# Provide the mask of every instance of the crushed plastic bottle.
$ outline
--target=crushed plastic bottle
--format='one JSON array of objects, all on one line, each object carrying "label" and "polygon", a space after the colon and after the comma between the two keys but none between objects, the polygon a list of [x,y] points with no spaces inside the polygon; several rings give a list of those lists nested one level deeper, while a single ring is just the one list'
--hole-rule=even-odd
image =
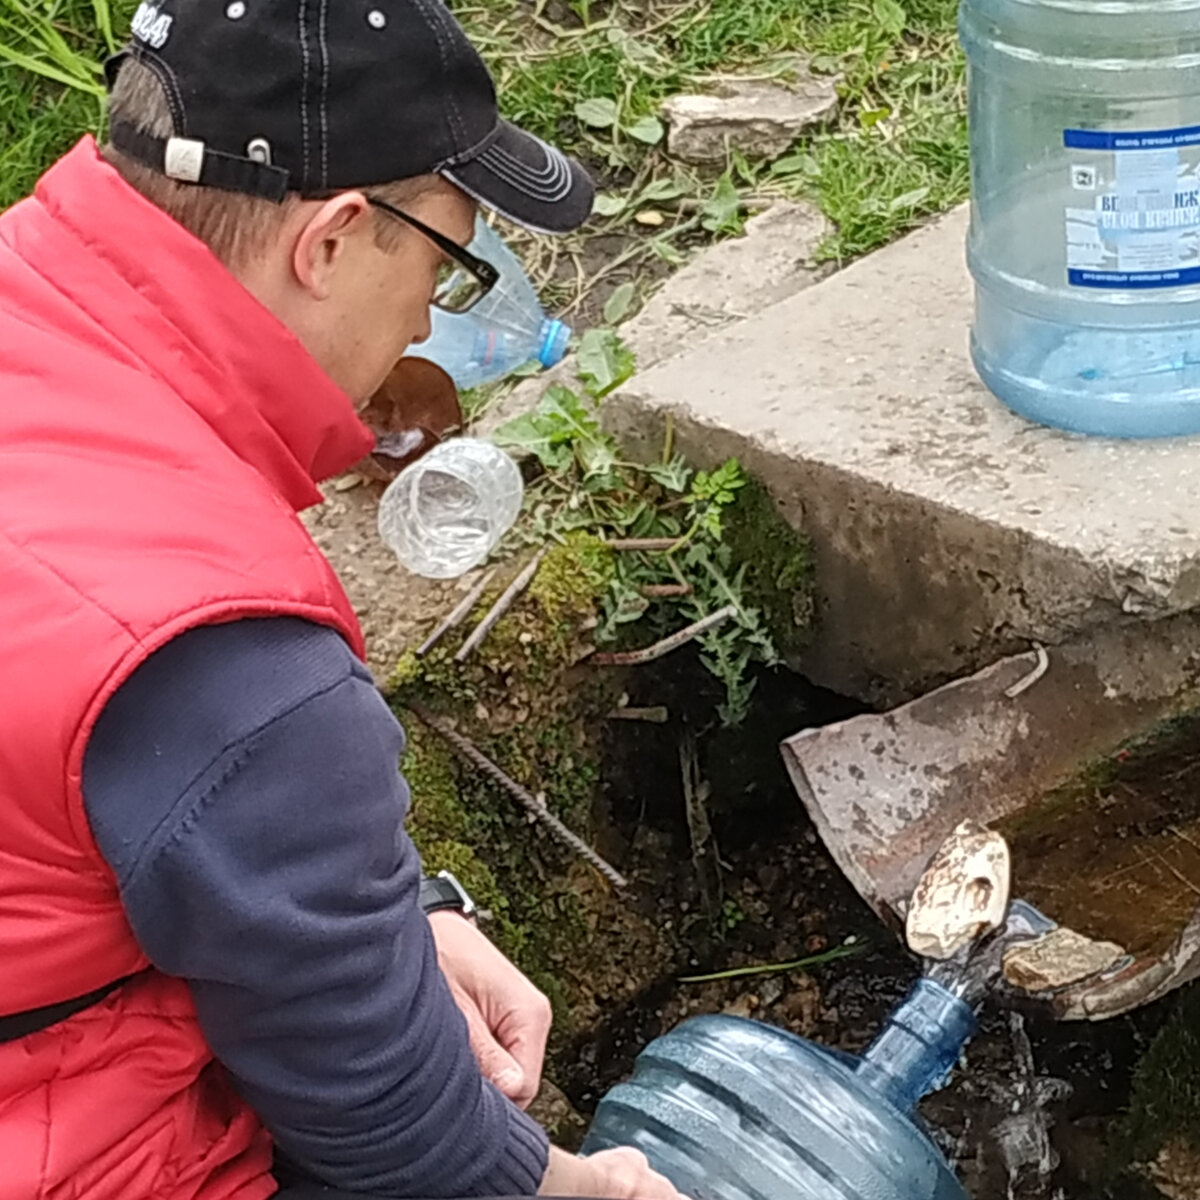
[{"label": "crushed plastic bottle", "polygon": [[402,470],[383,493],[378,512],[379,534],[405,567],[416,574],[433,579],[456,578],[484,561],[517,519],[523,496],[523,481],[516,463],[502,450],[490,442],[474,438],[456,438],[441,443]]},{"label": "crushed plastic bottle", "polygon": [[435,307],[431,311],[431,335],[426,341],[412,345],[407,353],[434,362],[449,374],[461,391],[497,380],[534,360],[549,368],[563,359],[572,332],[563,322],[547,317],[532,284],[517,258],[496,232],[479,217],[469,251],[498,269],[500,277],[488,294],[464,314],[452,314]]},{"label": "crushed plastic bottle", "polygon": [[972,197],[968,259],[977,290],[971,352],[982,380],[1010,408],[1041,423],[1090,434],[1145,437],[1200,433],[1200,67],[1200,0],[961,0],[959,28],[968,59]]}]

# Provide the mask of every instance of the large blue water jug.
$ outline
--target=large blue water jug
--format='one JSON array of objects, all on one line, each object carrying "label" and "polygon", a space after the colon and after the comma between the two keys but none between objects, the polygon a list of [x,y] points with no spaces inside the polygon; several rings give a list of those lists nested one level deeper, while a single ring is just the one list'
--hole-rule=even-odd
[{"label": "large blue water jug", "polygon": [[860,1059],[840,1054],[774,1027],[729,1015],[694,1018],[652,1043],[637,1059],[633,1077],[603,1097],[582,1153],[625,1145],[642,1150],[653,1166],[691,1200],[968,1200],[948,1164],[913,1117],[918,1098],[942,1083],[976,1026],[972,1007],[934,980],[922,979]]},{"label": "large blue water jug", "polygon": [[968,256],[977,291],[971,352],[987,386],[1013,409],[1041,423],[1091,434],[1140,437],[1200,433],[1200,0],[962,0],[959,25],[967,56],[973,200]]}]

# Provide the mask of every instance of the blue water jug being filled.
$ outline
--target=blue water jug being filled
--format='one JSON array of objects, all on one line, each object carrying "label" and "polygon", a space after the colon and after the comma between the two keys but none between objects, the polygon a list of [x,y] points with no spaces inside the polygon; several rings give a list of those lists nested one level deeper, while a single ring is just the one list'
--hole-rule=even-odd
[{"label": "blue water jug being filled", "polygon": [[751,1020],[723,1015],[694,1018],[651,1044],[638,1058],[633,1077],[604,1096],[583,1148],[584,1154],[616,1146],[634,1146],[690,1200],[968,1200],[947,1162],[913,1118],[914,1105],[946,1077],[976,1026],[972,1006],[935,981],[923,978],[860,1060],[836,1053],[788,1032]]},{"label": "blue water jug being filled", "polygon": [[977,292],[971,351],[982,380],[1012,409],[1041,423],[1100,436],[1150,437],[1200,432],[1200,0],[962,0],[959,25],[968,63],[972,204],[968,257]]},{"label": "blue water jug being filled", "polygon": [[930,957],[927,970],[860,1058],[839,1053],[760,1022],[724,1015],[693,1018],[651,1044],[637,1059],[632,1078],[603,1097],[583,1147],[584,1154],[619,1146],[635,1147],[690,1200],[968,1200],[952,1169],[921,1126],[914,1112],[921,1097],[943,1085],[976,1027],[975,1010],[1001,977],[1005,954],[1020,943],[1035,941],[1053,930],[1055,925],[1025,901],[1008,902],[1009,856],[1003,838],[965,821],[935,856],[913,895],[906,922],[909,945]]},{"label": "blue water jug being filled", "polygon": [[431,309],[431,337],[410,347],[408,354],[432,361],[447,372],[461,391],[496,380],[533,361],[549,368],[563,359],[572,332],[563,322],[548,318],[520,262],[495,231],[480,216],[468,251],[498,269],[499,277],[492,289],[467,312],[454,314],[435,307]]}]

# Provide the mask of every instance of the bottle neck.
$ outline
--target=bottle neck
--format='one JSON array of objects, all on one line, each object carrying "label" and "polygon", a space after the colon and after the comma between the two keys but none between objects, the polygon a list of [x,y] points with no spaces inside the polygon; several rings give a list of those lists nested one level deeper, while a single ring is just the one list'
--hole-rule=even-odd
[{"label": "bottle neck", "polygon": [[540,333],[541,340],[537,358],[543,367],[554,367],[564,358],[570,339],[571,329],[560,320],[547,318],[543,322]]},{"label": "bottle neck", "polygon": [[976,1018],[971,1006],[934,981],[923,977],[902,1004],[893,1012],[885,1026],[861,1058],[856,1068],[856,1074],[903,1112],[910,1112],[924,1095],[942,1086],[976,1028]]}]

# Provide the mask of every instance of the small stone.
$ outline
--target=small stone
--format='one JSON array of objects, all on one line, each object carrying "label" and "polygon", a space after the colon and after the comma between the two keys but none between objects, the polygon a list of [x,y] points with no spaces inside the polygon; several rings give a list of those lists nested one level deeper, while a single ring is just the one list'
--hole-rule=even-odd
[{"label": "small stone", "polygon": [[748,1018],[757,1006],[757,997],[749,992],[738,997],[722,1010],[725,1014],[739,1017]]},{"label": "small stone", "polygon": [[769,1007],[781,998],[784,992],[784,982],[778,975],[767,977],[759,987],[759,998],[763,1007]]},{"label": "small stone", "polygon": [[814,981],[808,976],[793,977],[793,982],[790,989],[778,1003],[778,1010],[790,1029],[804,1036],[811,1036],[815,1031],[820,1020],[821,1000],[819,989]]},{"label": "small stone", "polygon": [[715,80],[711,94],[674,96],[665,102],[662,113],[669,126],[667,148],[669,155],[691,164],[724,163],[731,148],[751,157],[773,159],[783,153],[805,130],[828,117],[838,106],[836,79],[814,76],[801,67],[794,85],[730,77]]},{"label": "small stone", "polygon": [[1085,980],[1112,968],[1126,955],[1124,948],[1112,942],[1096,941],[1067,928],[1058,928],[1034,941],[1017,944],[1008,950],[1004,958],[1004,977],[1012,986],[1034,993],[1054,991]]},{"label": "small stone", "polygon": [[664,224],[666,219],[664,215],[660,210],[654,209],[644,209],[635,214],[634,219],[637,224],[649,227],[660,227]]}]

